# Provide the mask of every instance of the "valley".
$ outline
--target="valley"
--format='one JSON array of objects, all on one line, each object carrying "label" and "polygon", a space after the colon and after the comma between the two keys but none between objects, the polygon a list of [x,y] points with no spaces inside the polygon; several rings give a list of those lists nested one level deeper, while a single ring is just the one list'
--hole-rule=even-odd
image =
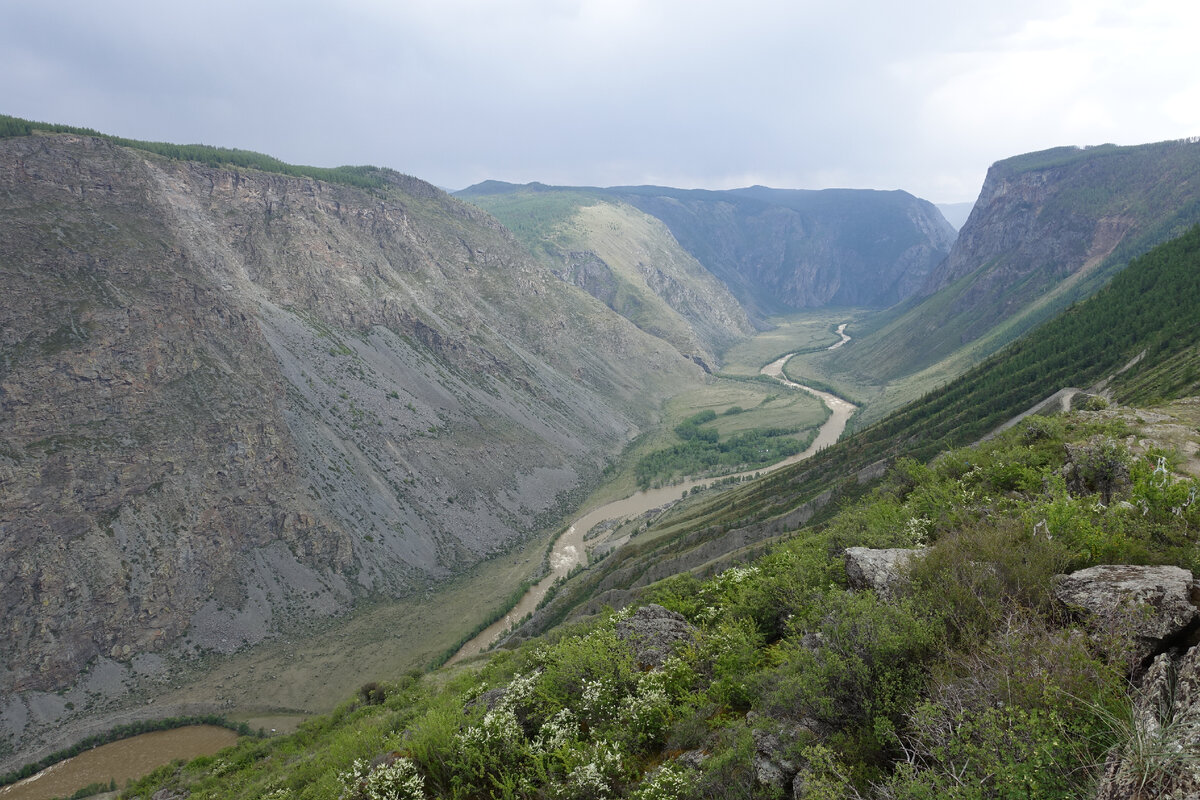
[{"label": "valley", "polygon": [[[244,151],[138,142],[17,120],[0,141],[0,270],[8,293],[0,309],[0,603],[0,768],[11,769],[119,723],[212,712],[282,736],[242,742],[227,769],[247,796],[333,798],[353,759],[391,752],[443,793],[482,797],[486,780],[565,780],[610,742],[622,766],[603,779],[627,795],[669,767],[718,797],[764,758],[786,773],[874,792],[885,781],[941,781],[932,758],[906,773],[895,742],[934,749],[919,721],[976,649],[1008,647],[997,608],[1032,625],[1016,647],[1049,653],[1076,630],[1043,588],[1060,572],[1120,562],[1194,569],[1197,355],[1198,143],[1049,150],[996,162],[958,236],[932,204],[901,191],[561,187],[488,181],[452,196],[416,178],[377,168],[304,169]],[[935,553],[902,604],[852,585],[848,548],[918,549]],[[696,638],[678,673],[634,666],[621,631],[652,602],[666,608],[653,623]],[[474,752],[466,740],[498,710],[517,716],[509,756],[483,748],[468,768],[439,753]],[[147,798],[168,784],[199,798],[233,791],[202,765],[165,771],[133,792]],[[1070,417],[1033,415],[972,451],[960,450],[1064,387],[1076,388]],[[1098,686],[1125,692],[1114,653],[1072,652]],[[564,714],[589,723],[549,750],[542,726]],[[766,754],[765,735],[794,740],[786,757]],[[1096,725],[1085,708],[1062,702],[1074,725]],[[521,779],[508,770],[529,760],[550,771]],[[1004,695],[1035,718],[1047,708]],[[970,570],[995,559],[995,582]],[[544,687],[527,704],[522,681]],[[1032,737],[1068,735],[1037,725]],[[1117,470],[1099,489],[1094,471]]]},{"label": "valley", "polygon": [[[589,565],[591,551],[607,553],[627,543],[631,535],[613,536],[614,529],[620,531],[621,525],[610,527],[606,523],[621,523],[635,517],[652,520],[682,498],[708,489],[710,480],[694,478],[660,488],[644,489],[622,499],[610,502],[573,521],[553,543],[548,558],[550,569],[501,619],[464,644],[448,663],[475,655],[487,649],[528,615],[532,615],[555,584],[564,580],[575,570]],[[738,483],[802,461],[837,442],[857,407],[836,396],[787,380],[783,376],[784,367],[793,354],[788,354],[763,367],[760,374],[773,378],[790,389],[817,397],[830,412],[808,447],[801,452],[758,469],[719,477],[713,482]],[[608,535],[592,536],[598,526],[609,527]],[[837,330],[845,338],[843,322]],[[843,337],[833,348],[848,340]]]}]

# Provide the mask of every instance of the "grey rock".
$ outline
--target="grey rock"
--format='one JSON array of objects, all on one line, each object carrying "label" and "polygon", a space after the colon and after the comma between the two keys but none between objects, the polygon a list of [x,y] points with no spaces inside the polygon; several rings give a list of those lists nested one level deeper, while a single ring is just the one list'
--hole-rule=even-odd
[{"label": "grey rock", "polygon": [[1181,633],[1196,621],[1198,611],[1194,604],[1195,584],[1191,572],[1177,567],[1167,566],[1102,565],[1055,577],[1053,591],[1058,600],[1070,608],[1085,611],[1089,626],[1096,632],[1114,634],[1133,642],[1134,657],[1140,660],[1162,649],[1165,642]]},{"label": "grey rock", "polygon": [[778,720],[749,711],[746,718],[755,746],[753,764],[756,781],[763,786],[773,787],[785,792],[792,784],[794,778],[803,765],[789,753],[803,737],[812,736],[811,731],[803,725]]},{"label": "grey rock", "polygon": [[643,668],[654,668],[661,667],[666,658],[682,643],[695,639],[696,630],[683,616],[656,604],[649,604],[638,609],[629,617],[619,622],[616,627],[616,633],[619,639],[631,644],[637,664]]},{"label": "grey rock", "polygon": [[503,700],[507,693],[507,687],[498,687],[486,691],[467,702],[464,707],[464,711],[470,711],[482,705],[486,711],[492,711]]},{"label": "grey rock", "polygon": [[702,768],[704,763],[708,759],[708,755],[703,749],[694,749],[685,751],[677,756],[676,761],[683,765],[697,770]]},{"label": "grey rock", "polygon": [[1200,647],[1193,647],[1177,660],[1166,654],[1158,656],[1143,677],[1134,698],[1131,718],[1116,727],[1122,738],[1107,759],[1096,796],[1097,800],[1134,800],[1138,798],[1200,798],[1200,764],[1194,756],[1200,746]]},{"label": "grey rock", "polygon": [[857,590],[874,590],[881,599],[892,599],[905,582],[905,571],[911,560],[923,551],[915,549],[874,549],[862,547],[852,547],[845,550],[845,565],[847,577],[851,588]]}]

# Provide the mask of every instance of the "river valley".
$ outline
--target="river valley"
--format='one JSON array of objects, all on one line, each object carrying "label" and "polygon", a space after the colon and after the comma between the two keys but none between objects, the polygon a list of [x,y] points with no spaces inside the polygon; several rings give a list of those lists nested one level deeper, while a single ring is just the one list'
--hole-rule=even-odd
[{"label": "river valley", "polygon": [[[639,491],[629,496],[594,509],[573,522],[555,542],[550,555],[549,571],[538,583],[531,587],[511,611],[466,643],[451,659],[451,663],[482,652],[524,616],[533,612],[555,582],[566,577],[576,566],[588,563],[584,538],[595,526],[607,521],[630,518],[671,503],[695,487],[708,484],[714,478],[698,478],[660,488]],[[739,474],[734,477],[745,477],[770,472],[806,459],[837,441],[857,407],[835,395],[793,382],[784,376],[783,368],[794,354],[788,354],[762,367],[761,373],[795,390],[807,392],[819,398],[829,409],[831,413],[808,448],[802,452],[769,466]],[[837,347],[849,340],[843,323],[837,330],[842,339],[830,348]],[[623,541],[608,543],[618,547]]]}]

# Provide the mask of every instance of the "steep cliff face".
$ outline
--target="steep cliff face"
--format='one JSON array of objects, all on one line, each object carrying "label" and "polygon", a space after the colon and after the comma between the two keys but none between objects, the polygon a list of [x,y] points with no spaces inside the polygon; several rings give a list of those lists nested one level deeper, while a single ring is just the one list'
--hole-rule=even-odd
[{"label": "steep cliff face", "polygon": [[1180,233],[1200,218],[1200,142],[1182,141],[1129,147],[1059,148],[1000,161],[990,169],[979,197],[948,258],[929,274],[918,294],[925,299],[873,336],[860,339],[854,351],[837,356],[855,363],[878,378],[890,378],[925,367],[970,343],[979,341],[979,358],[1076,300],[1091,294],[1133,257]]},{"label": "steep cliff face", "polygon": [[703,374],[683,353],[644,333],[537,264],[491,219],[419,181],[394,174],[388,189],[371,191],[266,173],[230,171],[161,158],[85,136],[35,136],[0,140],[0,465],[0,691],[57,688],[96,658],[123,661],[170,646],[228,651],[311,616],[338,613],[363,594],[401,594],[495,553],[558,513],[568,494],[583,487],[668,394]]},{"label": "steep cliff face", "polygon": [[885,307],[910,297],[949,251],[956,233],[932,204],[901,191],[887,192],[860,190],[780,190],[758,187],[721,192],[676,190],[657,187],[628,187],[609,190],[664,222],[682,245],[758,314],[824,306]]}]

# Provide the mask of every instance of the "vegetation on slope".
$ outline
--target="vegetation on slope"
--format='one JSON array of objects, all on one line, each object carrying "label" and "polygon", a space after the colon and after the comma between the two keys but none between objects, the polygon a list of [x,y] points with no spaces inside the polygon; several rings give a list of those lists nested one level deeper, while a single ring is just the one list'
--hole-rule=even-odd
[{"label": "vegetation on slope", "polygon": [[946,372],[938,365],[970,366],[1099,289],[1133,258],[1184,232],[1200,220],[1200,143],[1189,139],[1130,147],[1062,148],[1012,158],[993,164],[976,207],[949,257],[932,274],[922,293],[928,298],[888,314],[888,324],[858,339],[855,346],[825,357],[825,369],[847,373],[866,383],[883,384],[930,371],[929,381]]},{"label": "vegetation on slope", "polygon": [[362,188],[383,188],[391,185],[399,174],[394,171],[371,166],[344,166],[329,168],[293,165],[267,155],[246,150],[197,144],[182,145],[129,139],[99,132],[88,128],[32,121],[0,114],[0,138],[32,135],[36,133],[68,133],[105,139],[118,145],[153,153],[176,160],[194,161],[215,167],[238,167],[292,176],[303,177]]},{"label": "vegetation on slope", "polygon": [[[1066,418],[1034,418],[982,447],[950,452],[929,466],[903,460],[876,491],[817,530],[804,530],[757,561],[702,581],[686,573],[653,586],[649,598],[684,616],[695,629],[693,640],[655,669],[642,672],[616,628],[629,612],[611,613],[456,672],[409,677],[365,692],[333,715],[306,723],[296,736],[244,743],[215,757],[162,769],[125,793],[146,798],[163,788],[187,789],[193,798],[635,797],[640,798],[778,797],[796,785],[760,772],[763,757],[786,766],[809,798],[1074,797],[1088,793],[1109,749],[1120,742],[1129,652],[1119,636],[1109,642],[1082,635],[1049,593],[1052,575],[1100,563],[1171,563],[1195,569],[1200,506],[1184,504],[1197,482],[1165,476],[1154,451],[1133,455],[1118,444],[1130,431],[1114,416],[1097,413]],[[906,590],[891,600],[848,589],[840,553],[851,545],[924,547]],[[1066,442],[1090,441],[1109,456],[1091,484],[1067,485],[1062,476]],[[1101,503],[1104,487],[1117,489],[1109,504]]]},{"label": "vegetation on slope", "polygon": [[[1200,327],[1196,323],[1196,310],[1200,308],[1200,230],[1200,226],[1132,261],[1105,289],[1046,324],[945,387],[854,437],[858,449],[904,437],[906,450],[915,458],[926,459],[944,448],[976,439],[997,425],[1065,386],[1086,387],[1114,373],[1144,351],[1142,361],[1115,378],[1112,388],[1118,400],[1159,401],[1200,392],[1196,353],[1200,343]],[[1155,375],[1159,379],[1148,383],[1142,376]],[[1170,363],[1170,375],[1163,369]]]}]

